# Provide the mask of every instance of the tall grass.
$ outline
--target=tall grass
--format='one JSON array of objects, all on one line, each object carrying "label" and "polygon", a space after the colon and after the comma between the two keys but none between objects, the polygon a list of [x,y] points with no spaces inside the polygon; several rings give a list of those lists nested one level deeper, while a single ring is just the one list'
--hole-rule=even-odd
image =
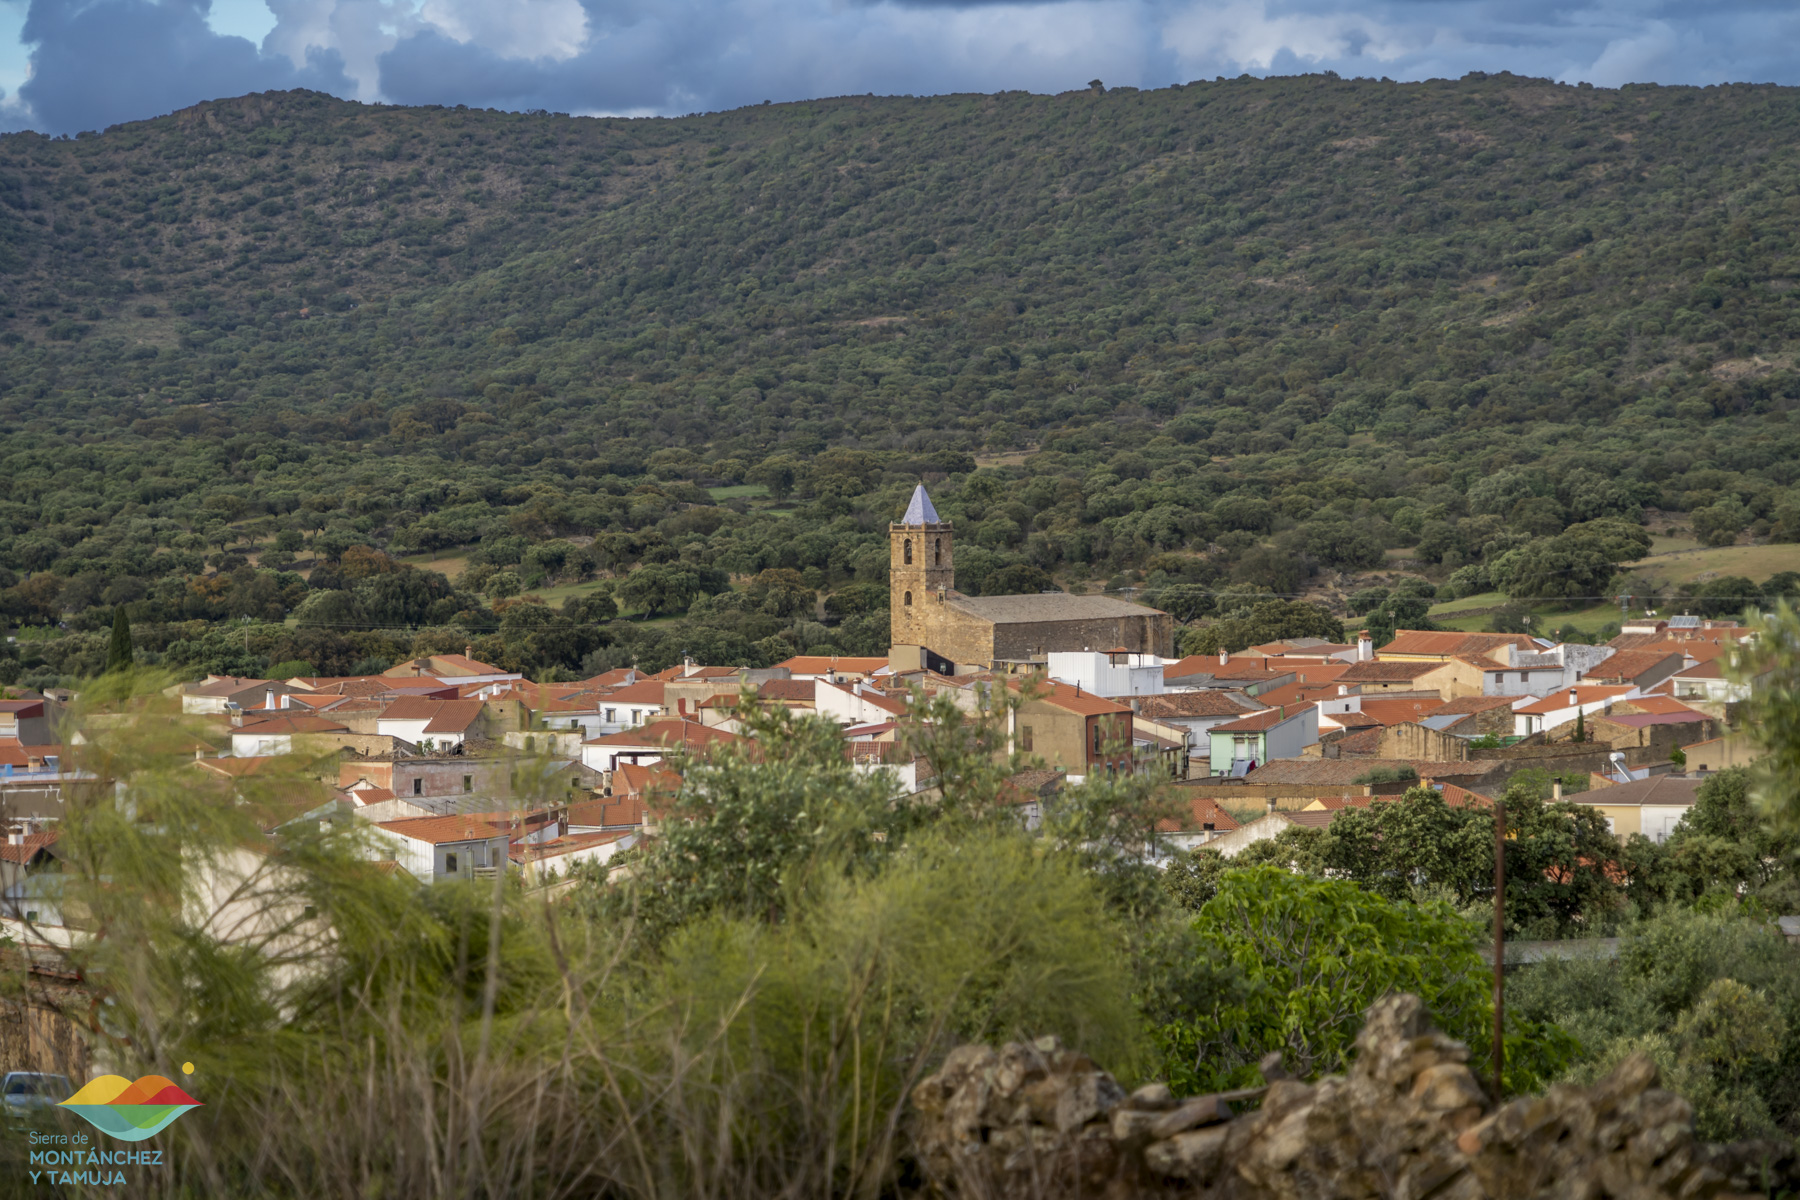
[{"label": "tall grass", "polygon": [[416,888],[370,868],[368,839],[351,823],[308,819],[271,837],[267,827],[326,798],[303,772],[215,787],[191,765],[178,716],[122,687],[94,699],[133,716],[81,751],[82,764],[122,781],[118,792],[68,814],[64,901],[89,932],[67,955],[102,1001],[96,1050],[101,1070],[174,1077],[205,1104],[156,1137],[166,1166],[128,1169],[130,1193],[143,1196],[576,1197],[874,1196],[906,1183],[905,1096],[953,1043],[1056,1033],[1129,1075],[1143,1054],[1122,931],[1079,860],[993,822],[924,828],[889,853],[881,871],[815,872],[779,922],[729,910],[697,916],[651,937],[626,906],[573,905],[502,879]]}]

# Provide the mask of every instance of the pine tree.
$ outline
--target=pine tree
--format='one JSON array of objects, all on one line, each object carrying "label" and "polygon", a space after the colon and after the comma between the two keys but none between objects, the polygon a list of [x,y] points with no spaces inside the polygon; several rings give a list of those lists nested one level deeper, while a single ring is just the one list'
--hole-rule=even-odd
[{"label": "pine tree", "polygon": [[134,648],[129,619],[124,606],[115,607],[115,615],[107,654],[106,673],[132,668],[134,662]]},{"label": "pine tree", "polygon": [[1585,711],[1578,708],[1576,724],[1572,740],[1577,743],[1582,743],[1586,742],[1585,719]]}]

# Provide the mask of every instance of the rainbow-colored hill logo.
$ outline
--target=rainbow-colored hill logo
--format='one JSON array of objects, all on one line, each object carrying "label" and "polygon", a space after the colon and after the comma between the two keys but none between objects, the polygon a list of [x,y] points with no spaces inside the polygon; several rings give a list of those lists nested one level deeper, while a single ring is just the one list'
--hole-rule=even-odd
[{"label": "rainbow-colored hill logo", "polygon": [[133,1081],[108,1073],[92,1080],[59,1106],[72,1110],[96,1128],[119,1140],[140,1141],[153,1136],[200,1103],[169,1079],[159,1075],[147,1075]]}]

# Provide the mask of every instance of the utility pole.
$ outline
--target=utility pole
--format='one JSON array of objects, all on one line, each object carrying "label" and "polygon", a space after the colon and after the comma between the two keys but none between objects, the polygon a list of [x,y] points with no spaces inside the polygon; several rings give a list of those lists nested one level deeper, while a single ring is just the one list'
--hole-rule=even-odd
[{"label": "utility pole", "polygon": [[1493,1033],[1492,1056],[1493,1089],[1496,1106],[1503,1100],[1502,1081],[1504,1056],[1503,1037],[1504,909],[1504,877],[1505,814],[1503,799],[1497,797],[1494,809],[1495,825],[1494,914],[1493,987]]}]

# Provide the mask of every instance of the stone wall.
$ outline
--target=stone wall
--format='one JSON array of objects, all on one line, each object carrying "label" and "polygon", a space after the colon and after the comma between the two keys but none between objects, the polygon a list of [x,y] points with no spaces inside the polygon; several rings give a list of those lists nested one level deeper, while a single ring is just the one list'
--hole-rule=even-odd
[{"label": "stone wall", "polygon": [[[1276,1054],[1264,1062],[1265,1088],[1179,1100],[1161,1083],[1128,1094],[1090,1059],[1050,1038],[993,1048],[960,1046],[912,1093],[912,1142],[921,1172],[937,1195],[1032,1200],[1203,1195],[1246,1200],[1525,1200],[1534,1196],[1575,1200],[1705,1200],[1800,1186],[1800,1164],[1793,1147],[1774,1143],[1704,1144],[1695,1139],[1690,1105],[1657,1085],[1656,1067],[1639,1054],[1590,1088],[1563,1085],[1495,1107],[1467,1064],[1467,1047],[1430,1028],[1414,995],[1380,1000],[1368,1013],[1350,1073],[1309,1084],[1285,1077]],[[1234,1107],[1258,1100],[1261,1107],[1239,1116]]]},{"label": "stone wall", "polygon": [[1150,609],[1141,614],[1082,620],[1010,622],[993,626],[993,657],[1003,660],[1043,659],[1049,651],[1103,650],[1117,647],[1169,657],[1173,649],[1173,617]]},{"label": "stone wall", "polygon": [[0,1071],[31,1071],[66,1075],[78,1087],[87,1080],[90,1069],[89,1035],[85,1025],[94,998],[64,972],[25,966],[22,955],[10,953],[4,956],[5,964],[24,984],[0,1001]]}]

